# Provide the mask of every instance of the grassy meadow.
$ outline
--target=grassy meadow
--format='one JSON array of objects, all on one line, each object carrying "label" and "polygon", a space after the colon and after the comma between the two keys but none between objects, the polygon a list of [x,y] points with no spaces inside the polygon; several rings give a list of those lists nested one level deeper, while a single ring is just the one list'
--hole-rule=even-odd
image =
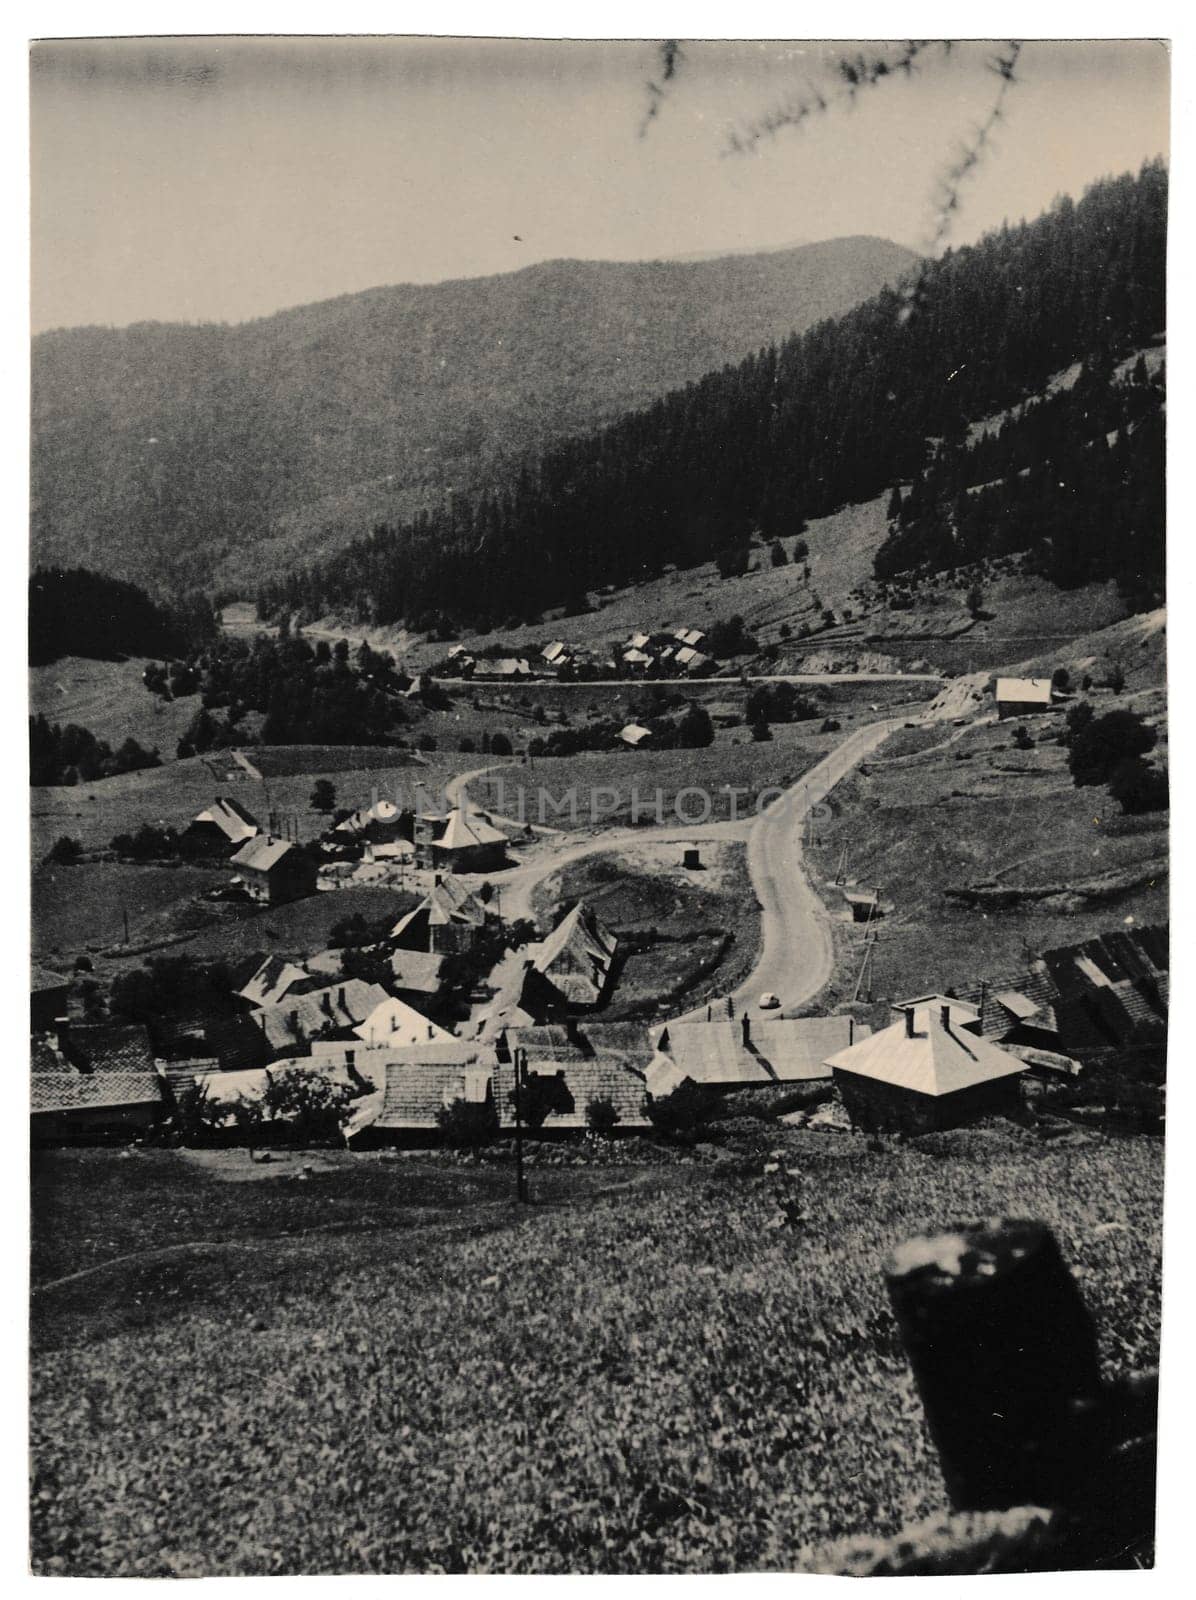
[{"label": "grassy meadow", "polygon": [[[39,1152],[34,1159],[33,1570],[96,1576],[428,1572],[714,1572],[800,1569],[830,1540],[852,1533],[884,1534],[945,1508],[945,1495],[879,1274],[887,1249],[911,1233],[994,1213],[1041,1217],[1053,1226],[1100,1327],[1102,1358],[1110,1375],[1157,1360],[1162,1143],[1077,1131],[1055,1141],[1001,1122],[895,1145],[743,1118],[717,1128],[692,1160],[663,1166],[532,1167],[532,1206],[515,1206],[510,1165],[315,1154],[312,1171],[249,1165],[246,1154]],[[797,1225],[776,1227],[779,1205],[796,1203]]]}]

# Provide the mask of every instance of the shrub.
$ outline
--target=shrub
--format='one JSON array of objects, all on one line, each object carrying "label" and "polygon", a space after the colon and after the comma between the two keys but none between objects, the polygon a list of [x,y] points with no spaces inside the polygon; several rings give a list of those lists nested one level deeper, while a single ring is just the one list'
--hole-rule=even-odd
[{"label": "shrub", "polygon": [[143,861],[167,859],[177,856],[179,849],[179,836],[172,827],[160,827],[146,823],[141,825],[135,834],[121,833],[111,839],[111,848],[121,857],[136,861]]},{"label": "shrub", "polygon": [[1157,732],[1138,714],[1129,710],[1116,710],[1091,721],[1072,737],[1068,761],[1076,787],[1106,783],[1121,764],[1147,754],[1157,742]]},{"label": "shrub", "polygon": [[416,742],[416,747],[419,751],[426,752],[431,752],[437,750],[437,742],[434,736],[425,732],[419,736]]},{"label": "shrub", "polygon": [[510,757],[513,752],[513,747],[510,739],[505,733],[499,732],[492,735],[490,742],[490,753],[497,756]]},{"label": "shrub", "polygon": [[591,1098],[586,1107],[586,1121],[588,1129],[601,1137],[609,1137],[620,1120],[619,1112],[610,1096],[604,1095]]},{"label": "shrub", "polygon": [[788,557],[780,540],[774,540],[770,548],[770,557],[771,565],[775,568],[784,566],[788,564]]},{"label": "shrub", "polygon": [[670,1139],[684,1143],[694,1143],[698,1130],[709,1120],[718,1098],[708,1089],[687,1079],[668,1095],[648,1101],[648,1116],[657,1132]]},{"label": "shrub", "polygon": [[460,753],[467,753],[471,754],[476,752],[476,743],[471,737],[465,737],[461,739],[459,747]]},{"label": "shrub", "polygon": [[74,865],[80,860],[82,853],[82,846],[79,840],[69,836],[60,836],[51,847],[45,858],[45,863],[53,865]]},{"label": "shrub", "polygon": [[1059,666],[1052,675],[1052,686],[1059,691],[1064,693],[1070,688],[1070,675],[1067,669]]},{"label": "shrub", "polygon": [[726,547],[715,556],[716,566],[721,578],[726,579],[743,575],[747,572],[750,559],[750,546],[746,543]]},{"label": "shrub", "polygon": [[321,778],[316,781],[310,794],[310,806],[312,810],[326,814],[332,814],[336,807],[336,790],[334,785],[329,779]]},{"label": "shrub", "polygon": [[1026,727],[1019,724],[1014,731],[1012,742],[1013,748],[1021,750],[1029,750],[1034,748],[1034,741]]},{"label": "shrub", "polygon": [[437,1118],[439,1129],[446,1143],[453,1148],[473,1151],[475,1160],[480,1160],[480,1150],[497,1137],[499,1130],[497,1112],[492,1099],[488,1098],[483,1102],[471,1102],[458,1098],[439,1111]]},{"label": "shrub", "polygon": [[290,1069],[277,1074],[270,1073],[262,1102],[265,1113],[272,1123],[284,1122],[290,1124],[295,1137],[302,1142],[339,1142],[344,1125],[351,1114],[353,1093],[347,1086],[336,1085],[320,1074],[300,1069]]},{"label": "shrub", "polygon": [[1104,680],[1105,685],[1115,694],[1119,694],[1124,690],[1126,683],[1125,674],[1120,662],[1114,662]]},{"label": "shrub", "polygon": [[1109,779],[1109,794],[1120,804],[1123,814],[1140,814],[1169,809],[1169,785],[1167,773],[1146,762],[1141,755],[1120,762]]}]

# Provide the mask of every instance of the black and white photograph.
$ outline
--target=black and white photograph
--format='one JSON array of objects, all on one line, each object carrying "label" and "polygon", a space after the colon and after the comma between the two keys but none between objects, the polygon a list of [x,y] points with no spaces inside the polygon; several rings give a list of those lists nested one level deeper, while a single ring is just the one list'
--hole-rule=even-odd
[{"label": "black and white photograph", "polygon": [[1166,445],[1171,46],[1166,38],[531,38],[494,16],[495,36],[287,32],[22,38],[29,78],[29,515],[27,584],[30,932],[28,1570],[35,1577],[790,1574],[910,1576],[1136,1571],[1155,1567],[1170,911]]}]

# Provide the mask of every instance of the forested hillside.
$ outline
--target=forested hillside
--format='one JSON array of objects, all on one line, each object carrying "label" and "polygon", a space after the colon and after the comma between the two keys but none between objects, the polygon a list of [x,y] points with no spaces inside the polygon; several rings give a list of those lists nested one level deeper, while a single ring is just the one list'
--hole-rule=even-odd
[{"label": "forested hillside", "polygon": [[72,560],[171,593],[198,586],[252,587],[259,579],[361,534],[381,518],[401,520],[504,477],[508,466],[573,432],[585,432],[791,332],[847,311],[915,267],[912,253],[883,239],[847,238],[770,253],[687,263],[550,262],[498,277],[374,290],[284,312],[240,327],[143,324],[120,330],[94,327],[47,332],[33,341],[33,546],[41,562]]},{"label": "forested hillside", "polygon": [[193,593],[168,606],[158,604],[138,586],[81,568],[38,568],[29,579],[29,665],[43,665],[69,655],[98,659],[117,659],[123,656],[177,656],[190,651],[215,635],[219,624],[206,597]]},{"label": "forested hillside", "polygon": [[[506,493],[463,497],[402,527],[383,525],[331,561],[262,587],[262,610],[343,611],[380,623],[405,618],[419,628],[457,619],[483,625],[532,617],[550,605],[584,606],[586,590],[654,575],[667,564],[693,565],[743,543],[756,529],[770,537],[800,530],[803,519],[874,497],[896,483],[916,486],[881,560],[881,572],[964,564],[992,537],[1006,550],[1031,550],[1039,569],[1060,584],[1116,578],[1137,605],[1162,589],[1162,382],[1118,378],[1114,365],[1164,330],[1167,171],[1158,163],[1094,186],[1077,203],[1065,197],[1034,222],[1002,229],[925,267],[914,293],[887,290],[838,321],[827,321],[593,433],[553,448]],[[969,425],[1045,392],[1050,378],[1080,361],[1085,375],[1069,401],[1020,418],[1006,435],[962,457]],[[1045,482],[1061,451],[1068,471]],[[991,477],[999,486],[961,500]]]}]

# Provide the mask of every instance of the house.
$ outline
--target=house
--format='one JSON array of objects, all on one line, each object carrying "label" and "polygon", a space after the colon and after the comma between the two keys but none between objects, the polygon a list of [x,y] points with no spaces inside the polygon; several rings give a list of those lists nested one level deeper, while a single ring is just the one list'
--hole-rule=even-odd
[{"label": "house", "polygon": [[618,943],[616,935],[604,927],[595,914],[584,902],[578,901],[564,916],[553,931],[538,945],[531,948],[529,955],[534,966],[572,1006],[596,1006],[603,999],[609,983]]},{"label": "house", "polygon": [[441,1041],[433,1040],[388,1053],[376,1091],[361,1102],[346,1130],[346,1140],[374,1143],[438,1138],[440,1113],[459,1100],[481,1105],[492,1099],[492,1069],[478,1045],[457,1040]]},{"label": "house", "polygon": [[434,997],[439,993],[441,986],[441,971],[445,957],[439,953],[401,949],[395,951],[391,959],[391,983],[397,994],[421,997]]},{"label": "house", "polygon": [[222,796],[196,815],[180,835],[180,848],[184,853],[195,856],[224,856],[230,849],[238,849],[261,832],[258,823],[244,806],[232,797]]},{"label": "house", "polygon": [[846,1047],[870,1031],[847,1017],[781,1018],[757,1019],[745,1015],[738,1019],[716,1019],[666,1024],[656,1037],[653,1056],[646,1071],[646,1085],[653,1098],[663,1098],[685,1081],[722,1090],[778,1083],[792,1083],[828,1079],[831,1074],[825,1063],[827,1055]]},{"label": "house", "polygon": [[66,977],[33,964],[30,975],[30,1020],[32,1033],[50,1032],[66,1016],[72,981]]},{"label": "house", "polygon": [[521,1095],[521,1117],[528,1126],[544,1133],[583,1130],[588,1125],[587,1110],[593,1100],[609,1099],[615,1107],[620,1130],[635,1131],[649,1127],[644,1071],[650,1050],[644,1027],[637,1023],[579,1024],[572,1022],[509,1028],[497,1041],[493,1074],[493,1097],[502,1128],[514,1126],[515,1062],[522,1062],[526,1074]]},{"label": "house", "polygon": [[345,1035],[366,1019],[388,996],[381,986],[358,979],[346,979],[341,983],[300,995],[292,995],[279,1004],[262,1008],[251,1014],[249,1019],[261,1032],[269,1052],[275,1055],[303,1053],[314,1039],[337,1034]]},{"label": "house", "polygon": [[995,694],[999,717],[1003,719],[1011,716],[1040,713],[1051,709],[1053,702],[1053,681],[1049,678],[997,678]]},{"label": "house", "polygon": [[365,840],[377,844],[393,843],[403,836],[404,816],[397,804],[384,798],[379,798],[370,804],[355,811],[335,826],[332,836],[338,841]]},{"label": "house", "polygon": [[694,650],[706,640],[706,634],[700,630],[687,627],[679,627],[673,631],[673,637],[682,645]]},{"label": "house", "polygon": [[630,668],[640,669],[644,668],[651,663],[652,657],[639,647],[633,647],[623,652],[621,659],[624,665]]},{"label": "house", "polygon": [[713,658],[699,651],[694,651],[686,665],[686,670],[690,676],[697,676],[710,671],[714,664]]},{"label": "house", "polygon": [[401,1047],[428,1041],[449,1041],[453,1035],[435,1025],[431,1021],[402,1000],[394,997],[388,997],[377,1005],[363,1021],[352,1030],[367,1046]]},{"label": "house", "polygon": [[446,953],[460,952],[468,948],[488,918],[485,905],[473,892],[450,877],[436,873],[431,891],[421,902],[396,922],[389,935],[401,949]]},{"label": "house", "polygon": [[267,956],[236,993],[255,1008],[279,1004],[291,991],[314,987],[315,980],[304,968],[277,956]]},{"label": "house", "polygon": [[633,650],[643,651],[644,647],[650,643],[650,636],[640,631],[637,631],[632,634],[627,642],[626,649]]},{"label": "house", "polygon": [[498,988],[477,1018],[477,1038],[487,1041],[494,1040],[511,1028],[562,1021],[567,1017],[569,1007],[562,992],[537,969],[534,961],[529,955],[520,963],[509,963],[506,975],[500,982]]},{"label": "house", "polygon": [[907,1006],[900,1021],[830,1056],[826,1062],[854,1125],[867,1131],[899,1131],[914,1133],[957,1126],[983,1115],[1017,1111],[1025,1062],[961,1025],[964,1013],[945,1001],[940,1006]]},{"label": "house", "polygon": [[76,1026],[60,1031],[58,1041],[61,1052],[72,1067],[83,1073],[151,1074],[155,1072],[155,1058],[148,1031],[144,1025],[105,1023]]},{"label": "house", "polygon": [[506,852],[508,843],[508,836],[492,826],[479,814],[456,808],[445,818],[443,828],[431,842],[429,848],[432,866],[445,868],[451,872],[476,873],[499,870],[508,865]]},{"label": "house", "polygon": [[619,738],[625,744],[633,748],[637,748],[647,740],[652,738],[651,730],[631,722],[620,731]]},{"label": "house", "polygon": [[545,663],[554,668],[558,667],[571,656],[571,651],[565,642],[557,640],[550,643],[541,651],[541,656]]},{"label": "house", "polygon": [[87,1138],[127,1136],[154,1123],[162,1116],[165,1105],[162,1082],[150,1061],[149,1067],[82,1072],[73,1069],[36,1071],[31,1074],[30,1109],[30,1131],[32,1140],[38,1144],[67,1142]]},{"label": "house", "polygon": [[317,876],[317,864],[306,851],[290,841],[259,835],[249,840],[232,858],[230,863],[239,873],[251,898],[264,904],[277,905],[303,898],[315,892]]},{"label": "house", "polygon": [[529,663],[525,658],[498,658],[477,660],[473,675],[475,679],[488,679],[492,678],[505,679],[527,677],[532,672]]}]

